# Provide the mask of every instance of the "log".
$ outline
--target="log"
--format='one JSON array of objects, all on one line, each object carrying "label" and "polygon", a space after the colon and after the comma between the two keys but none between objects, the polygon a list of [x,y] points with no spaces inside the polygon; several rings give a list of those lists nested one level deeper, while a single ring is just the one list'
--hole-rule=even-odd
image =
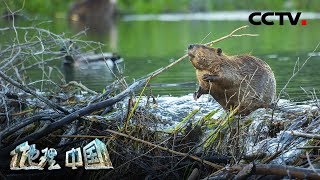
[{"label": "log", "polygon": [[286,133],[289,133],[294,136],[302,137],[307,138],[320,140],[320,136],[319,134],[315,134],[307,133],[296,131],[286,131]]},{"label": "log", "polygon": [[0,157],[7,156],[9,156],[9,152],[15,148],[18,145],[26,141],[30,141],[30,144],[43,137],[58,129],[63,126],[68,124],[72,122],[78,118],[89,114],[95,111],[111,106],[120,101],[124,99],[129,93],[142,86],[147,82],[147,79],[142,79],[130,85],[128,88],[117,95],[109,99],[96,103],[90,105],[74,112],[62,118],[61,119],[47,125],[46,127],[42,128],[35,132],[27,136],[22,138],[8,146],[0,149]]},{"label": "log", "polygon": [[[261,175],[272,175],[285,176],[289,176],[292,180],[292,178],[303,179],[320,179],[320,169],[315,169],[315,171],[311,169],[298,167],[282,165],[272,164],[256,164],[253,170],[252,169],[252,174]],[[237,171],[242,171],[248,165],[243,165],[239,166],[235,166],[228,169],[228,170],[232,172]]]},{"label": "log", "polygon": [[1,141],[5,138],[19,130],[37,121],[51,120],[62,115],[57,114],[47,114],[45,115],[41,114],[37,114],[39,115],[35,115],[22,120],[21,121],[20,123],[14,124],[4,130],[0,132],[0,147],[2,147],[2,145]]}]

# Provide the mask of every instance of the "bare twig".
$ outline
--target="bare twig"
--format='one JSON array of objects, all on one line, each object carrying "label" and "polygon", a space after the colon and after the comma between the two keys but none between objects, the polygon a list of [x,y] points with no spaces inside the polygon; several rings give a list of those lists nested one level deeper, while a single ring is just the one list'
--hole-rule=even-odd
[{"label": "bare twig", "polygon": [[[12,64],[16,59],[17,61],[18,54],[19,56],[21,52],[21,48],[19,47],[18,46],[18,51],[13,57],[12,56],[10,60],[6,62],[7,63],[3,65],[0,69],[1,70],[2,69],[6,69],[4,68],[10,64]],[[5,59],[4,63],[6,61]]]},{"label": "bare twig", "polygon": [[[51,120],[61,115],[47,114],[49,115],[37,115],[27,118],[23,120],[19,123],[18,124],[14,124],[2,131],[0,131],[0,145],[2,140],[3,139],[14,133],[22,128],[26,127],[26,126],[31,124],[37,121],[50,120]],[[1,148],[1,144],[0,146]]]},{"label": "bare twig", "polygon": [[290,143],[287,144],[283,147],[277,151],[275,152],[270,156],[269,156],[262,160],[262,163],[269,163],[274,159],[280,155],[282,153],[284,153],[282,152],[290,146]]},{"label": "bare twig", "polygon": [[310,159],[309,154],[310,153],[306,152],[306,156],[308,163],[310,167],[313,171],[313,172],[317,173],[317,174],[320,178],[320,172],[317,172],[317,171],[313,165]]},{"label": "bare twig", "polygon": [[216,169],[221,169],[224,167],[206,160],[204,160],[196,156],[190,155],[189,154],[176,151],[157,145],[154,144],[150,142],[145,141],[141,139],[133,137],[129,135],[115,131],[108,129],[106,131],[111,133],[114,134],[128,138],[138,142],[143,143],[150,146],[155,147],[162,150],[167,151],[174,154],[181,156],[188,157],[192,159],[210,166]]},{"label": "bare twig", "polygon": [[308,150],[315,149],[320,149],[320,146],[305,146],[301,147],[296,147],[296,149],[310,149]]},{"label": "bare twig", "polygon": [[292,134],[290,135],[297,136],[307,138],[316,139],[320,140],[320,135],[318,134],[314,134],[306,133],[295,131],[287,131],[287,133]]},{"label": "bare twig", "polygon": [[58,110],[66,114],[69,114],[68,110],[65,109],[60,106],[56,105],[58,104],[53,103],[47,99],[42,96],[38,95],[37,93],[26,86],[23,85],[12,79],[1,71],[0,72],[0,77],[14,86],[36,97],[43,102],[52,108],[56,110]]},{"label": "bare twig", "polygon": [[[248,26],[243,26],[241,27],[240,27],[236,29],[229,34],[213,41],[209,42],[204,45],[208,46],[212,46],[212,45],[221,41],[225,39],[233,37],[250,36],[258,36],[258,34],[238,34],[240,35],[235,34],[236,32],[245,28],[250,27]],[[168,70],[170,68],[178,63],[184,59],[188,57],[188,54],[186,54],[184,55],[175,61],[165,67],[160,71],[152,75],[150,78],[153,78],[158,75],[164,71]]]},{"label": "bare twig", "polygon": [[80,88],[83,89],[83,90],[95,95],[99,94],[98,93],[88,88],[81,83],[79,83],[75,81],[72,81],[68,82],[68,84],[62,85],[59,87],[66,88],[70,86],[75,86]]},{"label": "bare twig", "polygon": [[[272,175],[287,176],[296,178],[301,179],[319,179],[320,177],[318,173],[320,173],[320,169],[315,169],[315,170],[304,168],[289,166],[284,165],[268,164],[256,164],[254,168],[253,174],[266,175]],[[233,172],[242,170],[246,165],[242,165],[240,166],[234,166],[228,169],[228,171]]]},{"label": "bare twig", "polygon": [[[307,59],[306,58],[301,66],[299,66],[299,57],[295,64],[294,69],[292,73],[292,75],[288,80],[286,84],[284,86],[280,91],[276,100],[276,104],[278,103],[282,94],[292,80],[300,71],[306,64],[311,58],[312,56],[310,55]],[[319,47],[320,43],[319,42],[312,52],[313,54]]]},{"label": "bare twig", "polygon": [[147,79],[142,79],[142,80],[135,82],[128,87],[128,88],[117,95],[109,99],[96,103],[92,104],[74,112],[70,114],[69,114],[61,119],[49,124],[45,127],[25,137],[21,138],[8,146],[0,150],[0,156],[10,151],[16,146],[21,143],[26,141],[30,141],[33,142],[58,129],[63,126],[68,124],[81,117],[91,113],[98,110],[112,105],[124,99],[131,92],[138,88],[139,88],[145,84]]},{"label": "bare twig", "polygon": [[87,135],[50,135],[50,137],[55,137],[70,138],[84,138],[91,139],[100,138],[102,139],[109,138],[109,136],[104,136],[100,135],[102,136]]},{"label": "bare twig", "polygon": [[235,33],[238,31],[246,28],[250,26],[247,25],[246,26],[242,26],[236,29],[229,34],[218,39],[205,44],[205,45],[210,46],[211,46],[216,43],[228,38],[235,37],[250,36],[258,36],[258,34],[242,34],[236,35]]}]

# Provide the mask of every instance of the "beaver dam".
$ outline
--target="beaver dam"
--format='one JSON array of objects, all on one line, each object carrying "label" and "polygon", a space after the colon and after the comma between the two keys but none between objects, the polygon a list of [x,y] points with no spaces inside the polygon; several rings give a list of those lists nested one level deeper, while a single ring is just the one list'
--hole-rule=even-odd
[{"label": "beaver dam", "polygon": [[[47,65],[52,61],[60,61],[63,57],[59,49],[71,41],[76,43],[80,48],[95,50],[101,49],[101,44],[82,40],[77,36],[69,37],[55,34],[44,29],[33,27],[17,27],[13,28],[2,28],[1,31],[10,32],[22,31],[25,37],[16,37],[14,41],[2,46],[0,53],[1,60],[0,77],[1,91],[0,142],[0,175],[2,179],[46,178],[47,179],[65,178],[80,179],[238,179],[285,179],[289,178],[302,179],[320,179],[319,159],[320,105],[315,92],[310,100],[299,103],[277,98],[272,108],[260,108],[246,116],[236,114],[233,110],[226,112],[207,94],[194,101],[192,93],[179,97],[164,96],[154,97],[150,84],[155,76],[162,73],[187,57],[187,54],[166,67],[157,70],[131,83],[120,74],[112,84],[108,84],[102,92],[96,92],[78,82],[58,83],[57,78],[63,79],[60,71]],[[36,149],[53,148],[58,152],[54,159],[62,167],[56,170],[33,170],[10,170],[11,151],[26,141],[30,144],[36,144]],[[105,143],[114,169],[86,170],[82,166],[75,170],[65,166],[66,152],[73,148],[84,146],[96,138]],[[206,44],[208,46],[228,38],[255,38],[242,36],[256,36],[252,34],[237,34],[246,27],[240,27],[228,35]],[[34,80],[28,72],[32,67],[43,71],[43,76]],[[295,68],[292,78],[302,69],[304,64]],[[277,94],[284,93],[286,86],[281,91]]]}]

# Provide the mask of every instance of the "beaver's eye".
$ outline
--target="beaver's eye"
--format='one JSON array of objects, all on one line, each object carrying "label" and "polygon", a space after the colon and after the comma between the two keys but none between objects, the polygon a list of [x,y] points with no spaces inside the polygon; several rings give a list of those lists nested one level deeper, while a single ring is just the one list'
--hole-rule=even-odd
[{"label": "beaver's eye", "polygon": [[217,49],[217,54],[220,56],[222,52],[222,49],[220,48]]}]

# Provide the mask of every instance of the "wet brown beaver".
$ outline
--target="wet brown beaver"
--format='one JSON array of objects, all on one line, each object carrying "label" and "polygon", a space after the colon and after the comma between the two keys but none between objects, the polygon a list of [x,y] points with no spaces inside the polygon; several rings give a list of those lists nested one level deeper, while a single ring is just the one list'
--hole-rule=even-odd
[{"label": "wet brown beaver", "polygon": [[190,45],[188,48],[188,53],[191,62],[195,68],[198,81],[199,81],[199,90],[193,94],[196,101],[202,94],[209,94],[226,110],[238,108],[237,114],[247,115],[251,112],[259,108],[265,108],[270,107],[274,99],[276,90],[276,81],[272,70],[265,62],[256,57],[248,55],[243,55],[229,56],[224,54],[220,48],[213,48],[202,45]]}]

